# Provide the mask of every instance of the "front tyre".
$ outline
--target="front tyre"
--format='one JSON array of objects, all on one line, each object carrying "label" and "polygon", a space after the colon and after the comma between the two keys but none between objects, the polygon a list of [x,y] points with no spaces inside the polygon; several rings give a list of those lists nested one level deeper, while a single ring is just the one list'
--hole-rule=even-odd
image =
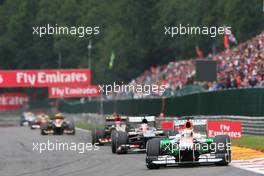
[{"label": "front tyre", "polygon": [[[216,153],[215,153],[217,158],[221,158],[224,159],[220,162],[215,163],[215,165],[220,166],[227,166],[231,161],[231,146],[230,137],[226,135],[216,135],[214,139],[216,149]],[[220,146],[225,146],[223,147],[218,147]]]},{"label": "front tyre", "polygon": [[116,131],[116,141],[115,139],[116,143],[116,150],[117,154],[126,154],[127,152],[127,148],[125,147],[121,147],[121,150],[117,150],[120,146],[128,144],[128,136],[126,132],[120,131]]},{"label": "front tyre", "polygon": [[147,142],[146,151],[146,156],[147,154],[146,161],[146,167],[149,169],[159,169],[161,165],[153,164],[151,158],[157,158],[160,154],[160,141],[163,139],[157,138],[153,138],[155,139],[151,139]]}]

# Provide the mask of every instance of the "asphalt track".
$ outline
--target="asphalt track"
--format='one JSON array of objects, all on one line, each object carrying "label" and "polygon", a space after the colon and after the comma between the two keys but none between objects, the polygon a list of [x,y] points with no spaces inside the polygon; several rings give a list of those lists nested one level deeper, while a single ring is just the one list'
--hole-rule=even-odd
[{"label": "asphalt track", "polygon": [[184,176],[241,176],[248,176],[261,175],[256,173],[250,172],[229,166],[225,167],[209,166],[183,167],[168,167],[157,170],[148,170],[145,166],[144,160],[145,156],[144,154],[112,155],[109,146],[100,147],[100,150],[96,151],[87,151],[81,155],[76,151],[43,151],[40,155],[40,151],[33,151],[33,143],[50,141],[57,142],[67,142],[86,143],[90,142],[90,134],[82,131],[77,131],[76,136],[70,136],[66,135],[62,136],[41,136],[39,130],[31,130],[27,127],[11,126],[0,127],[0,176],[80,176],[131,176],[173,176],[177,175]]}]

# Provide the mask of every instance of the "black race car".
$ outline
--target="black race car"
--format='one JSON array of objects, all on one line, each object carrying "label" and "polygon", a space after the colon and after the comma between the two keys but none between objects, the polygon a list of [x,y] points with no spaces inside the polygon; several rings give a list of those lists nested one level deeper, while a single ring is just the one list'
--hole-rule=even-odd
[{"label": "black race car", "polygon": [[57,114],[50,120],[46,122],[48,123],[41,124],[41,135],[55,134],[59,135],[66,134],[74,135],[75,133],[75,127],[73,122],[65,120],[62,114]]},{"label": "black race car", "polygon": [[93,144],[98,143],[99,145],[110,144],[112,139],[111,136],[112,131],[126,131],[127,126],[126,125],[126,121],[127,117],[123,116],[121,116],[118,114],[114,114],[111,116],[106,116],[105,121],[105,127],[103,128],[97,128],[92,130],[92,142]]}]

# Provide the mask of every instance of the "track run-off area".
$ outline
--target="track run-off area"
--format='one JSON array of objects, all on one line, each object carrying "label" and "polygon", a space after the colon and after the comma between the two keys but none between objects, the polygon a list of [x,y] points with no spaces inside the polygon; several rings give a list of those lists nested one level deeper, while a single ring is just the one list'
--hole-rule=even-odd
[{"label": "track run-off area", "polygon": [[178,175],[191,176],[195,175],[202,176],[238,176],[249,176],[262,175],[259,173],[245,170],[240,163],[235,162],[228,166],[222,167],[211,165],[187,167],[165,167],[158,170],[148,170],[145,165],[145,154],[138,154],[116,155],[112,154],[109,146],[100,146],[100,149],[93,148],[89,145],[87,150],[83,151],[73,147],[69,150],[60,151],[56,150],[47,150],[40,152],[37,148],[36,144],[46,143],[50,142],[56,144],[60,143],[77,144],[85,143],[89,144],[91,141],[91,136],[89,131],[81,130],[77,130],[76,135],[65,135],[61,136],[55,135],[41,136],[38,129],[32,131],[29,127],[11,126],[2,126],[0,129],[1,138],[0,143],[0,175],[3,176],[65,176],[100,176],[104,175],[113,176],[164,176],[173,176]]}]

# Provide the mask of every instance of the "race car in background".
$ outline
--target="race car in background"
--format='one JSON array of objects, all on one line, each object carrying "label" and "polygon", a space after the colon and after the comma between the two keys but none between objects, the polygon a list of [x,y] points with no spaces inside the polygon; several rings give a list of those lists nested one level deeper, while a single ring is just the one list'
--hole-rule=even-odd
[{"label": "race car in background", "polygon": [[75,126],[73,122],[71,121],[65,120],[63,115],[60,113],[56,114],[55,114],[53,118],[52,118],[48,121],[45,123],[41,124],[40,128],[41,130],[41,135],[46,135],[50,134],[61,135],[65,134],[74,135],[75,133]]},{"label": "race car in background", "polygon": [[21,116],[20,122],[20,126],[29,125],[37,118],[35,114],[31,112],[23,112]]},{"label": "race car in background", "polygon": [[[174,136],[170,136],[166,138],[157,138],[149,140],[147,144],[146,159],[146,164],[147,168],[152,169],[157,169],[161,166],[172,165],[196,164],[205,163],[213,163],[216,165],[228,165],[231,161],[231,145],[229,136],[225,135],[219,135],[212,138],[207,137],[206,134],[202,134],[194,132],[195,120],[186,119],[182,127],[178,128],[178,133]],[[204,126],[208,123],[204,120]],[[182,122],[176,122],[178,125]],[[202,121],[199,120],[200,126]]]},{"label": "race car in background", "polygon": [[45,114],[47,113],[39,112],[41,113],[37,113],[36,118],[32,121],[31,121],[30,125],[29,125],[31,129],[39,129],[41,125],[41,124],[45,124],[47,123],[49,119],[49,115]]},{"label": "race car in background", "polygon": [[108,116],[105,117],[105,127],[103,128],[97,128],[92,130],[92,142],[93,144],[98,143],[99,145],[110,144],[112,139],[111,137],[112,131],[126,131],[127,127],[127,117],[125,116],[120,116],[120,115],[115,113],[114,115]]},{"label": "race car in background", "polygon": [[161,137],[165,136],[163,130],[155,128],[155,116],[142,116],[140,117],[128,117],[128,130],[126,131],[113,131],[112,136],[111,149],[112,147],[112,153],[123,154],[125,154],[129,152],[142,152],[146,151],[146,145],[147,141],[153,138]]}]

